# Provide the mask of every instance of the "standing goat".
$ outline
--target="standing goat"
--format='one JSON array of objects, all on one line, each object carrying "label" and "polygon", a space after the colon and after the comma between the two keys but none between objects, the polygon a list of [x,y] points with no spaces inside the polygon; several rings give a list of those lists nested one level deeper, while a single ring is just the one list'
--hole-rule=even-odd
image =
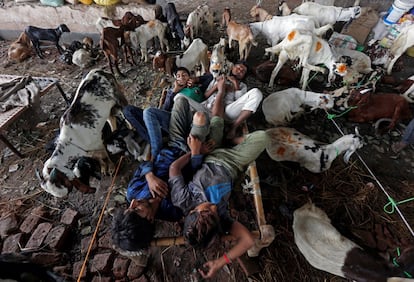
[{"label": "standing goat", "polygon": [[296,88],[291,88],[273,93],[264,99],[262,106],[263,113],[267,122],[277,126],[286,124],[286,123],[291,121],[293,117],[304,111],[304,106],[307,106],[311,107],[311,111],[317,108],[330,109],[334,106],[334,100],[330,94],[318,93],[303,90]]},{"label": "standing goat", "polygon": [[273,16],[264,9],[257,5],[255,5],[251,8],[250,13],[250,15],[257,21],[261,22],[272,19]]},{"label": "standing goat", "polygon": [[363,146],[362,139],[356,130],[356,134],[349,134],[342,137],[330,144],[322,144],[316,141],[292,128],[281,127],[278,127],[266,130],[270,137],[271,141],[267,148],[267,152],[272,159],[276,161],[290,161],[299,163],[301,166],[314,173],[320,173],[329,169],[334,159],[345,151],[344,159],[345,163],[348,163],[350,157],[355,151]]},{"label": "standing goat", "polygon": [[61,24],[55,29],[45,29],[37,27],[32,26],[28,26],[25,28],[25,32],[31,41],[36,52],[39,57],[43,59],[42,51],[40,49],[40,41],[47,41],[54,42],[60,54],[62,54],[63,50],[59,43],[60,38],[63,32],[70,32],[69,28],[65,24]]},{"label": "standing goat", "polygon": [[275,46],[265,49],[265,51],[270,53],[279,54],[278,62],[272,73],[269,83],[269,87],[273,87],[274,80],[281,68],[289,59],[292,60],[299,59],[299,66],[303,67],[302,74],[300,82],[304,91],[307,87],[310,71],[325,72],[324,69],[316,65],[323,64],[329,69],[328,82],[334,81],[335,73],[342,76],[346,75],[347,68],[345,63],[336,63],[336,62],[328,43],[324,40],[318,37],[312,31],[292,30],[285,39]]},{"label": "standing goat", "polygon": [[252,45],[257,46],[257,42],[254,39],[254,37],[250,28],[248,25],[239,24],[234,21],[231,20],[228,24],[227,28],[227,32],[229,43],[229,48],[232,48],[232,40],[234,40],[238,41],[239,47],[239,56],[240,60],[247,60],[247,58],[250,52],[251,46]]},{"label": "standing goat", "polygon": [[[117,72],[119,75],[124,76],[121,72],[118,65],[118,52],[122,45],[123,46],[125,42],[125,38],[124,36],[125,30],[123,26],[118,27],[120,28],[107,27],[103,28],[100,40],[100,46],[104,53],[109,65],[111,73],[114,74],[112,65],[114,64]],[[112,61],[113,58],[113,63]]]}]

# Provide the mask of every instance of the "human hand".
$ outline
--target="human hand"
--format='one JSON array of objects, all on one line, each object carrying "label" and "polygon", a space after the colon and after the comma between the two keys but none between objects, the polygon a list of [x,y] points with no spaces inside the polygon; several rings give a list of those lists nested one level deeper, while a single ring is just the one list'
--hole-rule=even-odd
[{"label": "human hand", "polygon": [[157,195],[161,197],[161,198],[165,198],[168,194],[168,184],[164,181],[159,178],[152,173],[150,173],[146,175],[146,179],[148,184],[151,195],[155,198]]},{"label": "human hand", "polygon": [[214,261],[209,261],[203,264],[203,267],[198,269],[198,271],[203,278],[205,279],[214,277],[218,270],[220,270],[223,266],[224,265],[220,264],[219,260],[212,260]]},{"label": "human hand", "polygon": [[201,150],[201,154],[206,155],[204,154],[209,154],[210,152],[214,150],[215,146],[215,141],[212,139],[211,139],[207,141],[202,143]]},{"label": "human hand", "polygon": [[217,90],[217,91],[222,92],[225,90],[225,82],[226,80],[224,76],[221,76],[217,78],[217,84],[216,82]]},{"label": "human hand", "polygon": [[194,85],[194,81],[191,77],[187,82],[187,87],[192,88]]},{"label": "human hand", "polygon": [[197,155],[201,153],[202,143],[198,138],[190,134],[187,139],[187,144],[189,147],[191,151],[191,155]]}]

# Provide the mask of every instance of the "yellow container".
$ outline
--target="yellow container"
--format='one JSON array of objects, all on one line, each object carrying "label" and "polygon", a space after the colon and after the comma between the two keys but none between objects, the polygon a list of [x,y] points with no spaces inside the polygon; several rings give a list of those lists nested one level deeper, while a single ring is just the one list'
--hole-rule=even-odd
[{"label": "yellow container", "polygon": [[114,5],[120,2],[120,0],[94,0],[95,3],[99,5],[106,6]]},{"label": "yellow container", "polygon": [[414,57],[414,46],[412,47],[411,47],[406,50],[406,54],[411,57]]},{"label": "yellow container", "polygon": [[93,2],[93,0],[77,0],[81,3],[87,5],[91,5]]}]

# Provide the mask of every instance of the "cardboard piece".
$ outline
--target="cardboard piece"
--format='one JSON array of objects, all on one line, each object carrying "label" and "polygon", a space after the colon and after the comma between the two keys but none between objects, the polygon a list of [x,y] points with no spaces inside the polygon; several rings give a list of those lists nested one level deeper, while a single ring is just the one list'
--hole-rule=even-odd
[{"label": "cardboard piece", "polygon": [[379,16],[377,11],[370,7],[361,7],[361,16],[358,18],[353,20],[341,33],[347,35],[349,35],[356,39],[359,44],[364,44],[368,36],[372,29],[377,23],[379,19]]}]

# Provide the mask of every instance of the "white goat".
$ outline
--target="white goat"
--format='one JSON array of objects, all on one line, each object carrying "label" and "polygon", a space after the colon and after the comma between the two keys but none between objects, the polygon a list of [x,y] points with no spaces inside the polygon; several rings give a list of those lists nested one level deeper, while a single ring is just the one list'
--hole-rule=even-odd
[{"label": "white goat", "polygon": [[208,69],[208,57],[207,55],[208,47],[200,38],[196,38],[184,53],[176,56],[176,63],[177,67],[186,67],[190,72],[194,69],[196,65],[201,64],[202,68],[202,73],[205,73]]},{"label": "white goat", "polygon": [[276,92],[274,92],[265,98],[262,104],[262,110],[267,122],[273,125],[283,125],[291,121],[294,116],[304,111],[304,106],[310,106],[312,111],[317,108],[331,109],[334,105],[334,100],[330,94],[318,93],[303,90],[296,88],[291,88]]},{"label": "white goat", "polygon": [[358,18],[361,13],[361,7],[359,6],[354,7],[346,8],[331,6],[327,6],[319,4],[312,2],[305,2],[294,9],[293,12],[302,15],[306,15],[315,17],[318,21],[321,26],[328,24],[334,25],[337,21],[348,21],[354,18]]},{"label": "white goat", "polygon": [[340,59],[342,56],[346,56],[350,58],[351,58],[352,62],[351,66],[348,66],[351,68],[362,74],[368,74],[372,72],[373,70],[371,67],[371,61],[370,57],[362,52],[356,50],[346,49],[348,48],[331,47],[332,52],[335,54],[336,59]]},{"label": "white goat", "polygon": [[[410,87],[402,94],[410,103],[414,103],[413,94],[414,96],[414,83],[412,83]],[[406,79],[409,80],[414,81],[414,75],[413,75]]]},{"label": "white goat", "polygon": [[73,53],[72,58],[72,63],[82,68],[85,68],[91,65],[94,59],[93,57],[92,59],[91,53],[90,51],[83,48],[80,48]]},{"label": "white goat", "polygon": [[401,30],[400,34],[397,36],[390,48],[390,51],[391,55],[387,65],[387,72],[390,76],[392,69],[395,63],[406,50],[410,47],[414,45],[414,25],[409,25]]},{"label": "white goat", "polygon": [[204,4],[203,4],[201,5],[200,5],[193,11],[189,14],[186,23],[186,29],[190,30],[189,31],[189,34],[190,40],[193,40],[198,34],[203,25],[201,25],[205,22],[210,30],[212,30],[214,25],[214,19],[212,14],[209,9],[208,5]]},{"label": "white goat", "polygon": [[228,61],[225,55],[226,39],[221,37],[219,43],[215,44],[213,47],[210,59],[210,67],[209,69],[214,78],[218,77],[221,73],[226,75],[230,74],[231,69],[234,65],[229,61]]},{"label": "white goat", "polygon": [[164,51],[166,47],[168,51],[168,42],[165,37],[165,33],[167,25],[167,23],[163,23],[158,20],[152,20],[147,23],[140,26],[135,29],[135,31],[130,32],[130,39],[132,47],[136,50],[140,47],[141,49],[141,58],[148,62],[147,46],[147,42],[154,37],[158,37],[160,44],[161,50]]},{"label": "white goat", "polygon": [[99,33],[102,34],[102,32],[103,28],[108,27],[119,28],[119,26],[116,26],[113,22],[113,20],[105,17],[101,17],[99,18],[98,18],[95,24],[96,27]]},{"label": "white goat", "polygon": [[355,151],[363,146],[362,140],[356,129],[356,134],[348,134],[338,139],[333,143],[324,145],[316,141],[292,128],[281,127],[278,127],[266,130],[270,137],[271,141],[266,149],[270,157],[276,161],[290,161],[299,163],[301,166],[314,173],[320,173],[329,169],[334,159],[345,151],[344,160],[346,164],[348,162],[350,157]]},{"label": "white goat", "polygon": [[262,34],[266,39],[268,44],[272,46],[276,45],[278,43],[289,34],[290,31],[294,29],[307,30],[314,32],[316,35],[320,36],[326,33],[328,30],[333,28],[332,24],[321,27],[317,21],[314,17],[293,14],[288,16],[275,16],[271,19],[263,22],[259,22],[251,23],[249,25],[255,38],[258,34]]},{"label": "white goat", "polygon": [[413,281],[413,279],[401,278],[405,277],[404,268],[398,267],[399,263],[408,267],[413,264],[413,252],[409,248],[405,249],[405,254],[400,256],[401,260],[395,266],[379,256],[373,256],[365,251],[355,243],[342,235],[332,226],[331,221],[325,212],[311,203],[307,203],[300,208],[294,211],[293,228],[295,242],[300,251],[311,265],[316,268],[353,281],[381,281],[394,282]]},{"label": "white goat", "polygon": [[279,15],[283,16],[287,16],[291,14],[292,12],[288,5],[285,1],[281,1],[279,4],[278,11],[279,11]]},{"label": "white goat", "polygon": [[310,70],[324,73],[324,69],[315,65],[323,64],[329,69],[328,81],[331,82],[335,77],[335,73],[342,76],[346,75],[346,64],[342,63],[337,64],[328,43],[324,40],[318,37],[309,31],[297,30],[292,30],[280,43],[272,47],[264,49],[266,52],[270,52],[275,54],[279,54],[278,62],[271,75],[269,83],[269,87],[273,87],[274,81],[275,78],[282,67],[289,59],[292,60],[299,58],[299,65],[303,67],[300,83],[302,84],[302,89],[306,89],[310,72]]}]

